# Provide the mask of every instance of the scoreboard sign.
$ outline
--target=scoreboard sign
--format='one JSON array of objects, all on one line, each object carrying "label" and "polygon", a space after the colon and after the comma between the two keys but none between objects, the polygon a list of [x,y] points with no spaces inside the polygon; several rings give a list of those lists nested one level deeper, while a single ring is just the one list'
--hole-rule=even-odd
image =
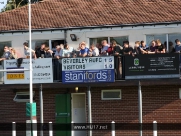
[{"label": "scoreboard sign", "polygon": [[79,83],[98,82],[114,82],[114,57],[112,56],[109,56],[105,57],[93,57],[75,58],[63,58],[62,61],[62,82],[65,83]]}]

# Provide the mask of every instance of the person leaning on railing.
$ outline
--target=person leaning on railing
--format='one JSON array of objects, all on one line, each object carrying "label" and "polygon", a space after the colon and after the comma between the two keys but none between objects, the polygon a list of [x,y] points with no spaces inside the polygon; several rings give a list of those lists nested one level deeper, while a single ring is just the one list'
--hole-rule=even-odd
[{"label": "person leaning on railing", "polygon": [[56,51],[54,57],[54,58],[58,59],[62,58],[63,50],[64,49],[61,49],[60,45],[57,45],[56,47]]},{"label": "person leaning on railing", "polygon": [[90,47],[88,55],[88,56],[92,57],[90,56],[99,56],[99,50],[93,43]]},{"label": "person leaning on railing", "polygon": [[180,53],[181,49],[181,44],[180,40],[176,39],[175,42],[176,43],[175,47],[175,51],[176,53]]},{"label": "person leaning on railing", "polygon": [[173,42],[169,41],[169,49],[168,53],[175,53],[175,48],[173,44]]},{"label": "person leaning on railing", "polygon": [[142,54],[148,54],[149,48],[150,47],[147,47],[146,43],[143,41],[141,41],[141,45],[140,48],[142,52]]},{"label": "person leaning on railing", "polygon": [[52,53],[54,52],[50,50],[49,47],[45,47],[44,50],[45,54],[44,52],[44,58],[52,58]]},{"label": "person leaning on railing", "polygon": [[86,47],[86,43],[85,42],[81,42],[80,45],[81,50],[80,51],[79,56],[82,57],[86,57],[88,54],[89,50],[90,49]]},{"label": "person leaning on railing", "polygon": [[133,48],[129,46],[129,42],[127,41],[128,42],[124,42],[123,53],[125,55],[131,55],[133,51]]},{"label": "person leaning on railing", "polygon": [[23,43],[24,47],[24,56],[25,54],[26,58],[30,58],[30,51],[32,53],[32,57],[36,59],[36,55],[34,50],[30,49],[28,43],[26,42]]},{"label": "person leaning on railing", "polygon": [[15,49],[10,47],[9,49],[10,53],[10,59],[18,59],[18,55],[15,50]]},{"label": "person leaning on railing", "polygon": [[156,43],[155,40],[152,40],[151,45],[148,51],[148,54],[155,54],[156,47]]},{"label": "person leaning on railing", "polygon": [[9,47],[8,46],[4,46],[4,52],[1,58],[0,57],[0,61],[8,59],[10,59],[10,54],[11,54],[9,50]]},{"label": "person leaning on railing", "polygon": [[162,42],[158,39],[155,41],[156,45],[155,53],[165,53],[166,52],[165,45],[161,43]]},{"label": "person leaning on railing", "polygon": [[67,43],[64,45],[63,54],[62,52],[62,57],[72,57],[73,55],[74,48],[69,46]]},{"label": "person leaning on railing", "polygon": [[135,56],[134,55],[142,54],[143,50],[143,49],[139,47],[140,43],[141,42],[137,41],[136,40],[134,48],[132,53],[134,53],[131,55]]},{"label": "person leaning on railing", "polygon": [[107,40],[102,40],[101,44],[102,44],[101,54],[99,55],[104,55],[102,56],[107,55],[107,51],[110,46],[107,42]]},{"label": "person leaning on railing", "polygon": [[41,47],[37,48],[35,51],[36,57],[39,58],[44,58],[45,52],[44,50],[46,46],[44,42],[42,45],[41,43]]},{"label": "person leaning on railing", "polygon": [[102,46],[102,44],[98,43],[96,45],[97,49],[98,47],[99,53],[100,54],[101,54]]},{"label": "person leaning on railing", "polygon": [[123,47],[118,44],[117,44],[115,40],[112,41],[113,55],[118,55],[122,54]]}]

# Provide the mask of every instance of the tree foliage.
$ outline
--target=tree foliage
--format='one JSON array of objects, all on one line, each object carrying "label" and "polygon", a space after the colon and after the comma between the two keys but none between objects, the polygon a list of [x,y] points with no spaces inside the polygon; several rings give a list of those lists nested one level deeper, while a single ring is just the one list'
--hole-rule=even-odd
[{"label": "tree foliage", "polygon": [[[27,5],[29,0],[7,0],[7,3],[3,9],[1,9],[1,12],[3,12],[14,9],[18,8],[22,6]],[[31,3],[35,3],[43,0],[31,0]]]}]

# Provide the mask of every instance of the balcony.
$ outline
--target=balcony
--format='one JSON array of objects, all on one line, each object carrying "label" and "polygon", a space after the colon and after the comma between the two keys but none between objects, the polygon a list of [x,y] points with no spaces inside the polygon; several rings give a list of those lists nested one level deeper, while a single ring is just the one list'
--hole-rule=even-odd
[{"label": "balcony", "polygon": [[[148,79],[148,80],[159,79],[179,79],[180,77],[180,66],[179,68],[180,60],[180,55],[176,53],[172,53],[174,54],[149,54],[133,56],[129,55],[125,56],[112,56],[113,60],[114,68],[113,66],[113,71],[111,75],[114,79],[109,81],[113,82],[116,81],[137,80]],[[52,60],[52,68],[51,66],[52,72],[52,82],[55,83],[60,82],[64,82],[64,78],[62,81],[62,59],[49,59],[51,63]],[[3,78],[7,78],[7,76],[4,76],[2,71],[0,77],[2,85],[4,82]],[[48,62],[44,61],[47,59],[37,59],[39,62],[40,60],[42,64],[47,64]],[[111,56],[103,56],[101,57],[97,57],[100,58],[108,58]],[[92,68],[96,67],[96,64],[92,63],[91,66]],[[99,81],[93,80],[92,79],[91,83],[96,83]],[[92,59],[95,57],[85,57],[85,58],[94,60]],[[16,63],[16,60],[5,60],[8,62],[15,61]],[[1,64],[1,69],[7,69],[7,67],[2,67],[2,65]],[[83,83],[89,83],[91,82],[87,81]],[[40,71],[44,71],[44,69],[40,69]],[[83,58],[76,58],[77,60]],[[15,65],[12,67],[16,69]],[[75,69],[70,70],[74,72]],[[103,70],[101,69],[97,68],[99,69],[97,70]],[[68,58],[63,58],[66,59]],[[11,81],[13,80],[12,78]],[[16,84],[19,82],[15,83]],[[40,82],[43,83],[45,82]]]},{"label": "balcony", "polygon": [[[164,54],[146,54],[134,56],[129,55],[125,56],[121,55],[122,56],[114,56],[114,69],[115,75],[114,77],[115,81],[124,80],[146,79],[173,79],[171,78],[179,79],[180,77],[180,66],[179,68],[180,62],[180,55],[176,53],[172,54],[166,54],[168,53]],[[53,59],[53,77],[54,81],[62,81],[62,61],[60,60]]]}]

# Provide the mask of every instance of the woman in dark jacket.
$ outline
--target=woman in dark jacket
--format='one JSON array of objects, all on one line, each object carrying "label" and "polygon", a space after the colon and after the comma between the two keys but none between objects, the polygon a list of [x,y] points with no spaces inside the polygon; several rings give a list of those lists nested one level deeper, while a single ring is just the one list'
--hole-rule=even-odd
[{"label": "woman in dark jacket", "polygon": [[45,47],[44,52],[45,50],[44,58],[52,58],[52,51],[48,48],[50,47]]}]

